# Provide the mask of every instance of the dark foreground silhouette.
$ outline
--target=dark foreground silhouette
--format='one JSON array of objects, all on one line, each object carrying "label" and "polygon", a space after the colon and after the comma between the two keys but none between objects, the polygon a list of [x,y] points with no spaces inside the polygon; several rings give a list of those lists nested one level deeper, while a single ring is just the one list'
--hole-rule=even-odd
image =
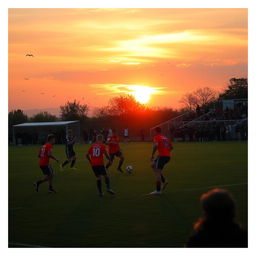
[{"label": "dark foreground silhouette", "polygon": [[236,207],[235,202],[231,194],[227,191],[223,189],[214,189],[209,191],[201,196],[201,204],[203,211],[203,216],[198,219],[194,226],[194,230],[185,247],[247,247],[248,242],[247,233],[235,220],[235,209]]}]

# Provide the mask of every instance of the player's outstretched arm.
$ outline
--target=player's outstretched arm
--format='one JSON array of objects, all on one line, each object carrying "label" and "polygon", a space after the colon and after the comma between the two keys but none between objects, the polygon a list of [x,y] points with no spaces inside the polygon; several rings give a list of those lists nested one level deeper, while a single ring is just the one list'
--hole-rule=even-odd
[{"label": "player's outstretched arm", "polygon": [[108,153],[106,151],[104,154],[107,159],[109,162],[110,163],[112,163],[111,159]]},{"label": "player's outstretched arm", "polygon": [[76,136],[72,139],[71,144],[74,144],[76,139]]},{"label": "player's outstretched arm", "polygon": [[108,161],[109,160],[110,162],[110,157],[108,153],[106,151],[104,154]]},{"label": "player's outstretched arm", "polygon": [[49,154],[49,158],[53,159],[54,160],[58,163],[59,163],[59,160],[50,153]]},{"label": "player's outstretched arm", "polygon": [[154,158],[155,153],[157,150],[157,146],[159,146],[155,143],[154,143],[152,151],[151,160],[151,162]]},{"label": "player's outstretched arm", "polygon": [[86,157],[90,164],[91,164],[91,160],[89,152],[88,154],[87,152]]}]

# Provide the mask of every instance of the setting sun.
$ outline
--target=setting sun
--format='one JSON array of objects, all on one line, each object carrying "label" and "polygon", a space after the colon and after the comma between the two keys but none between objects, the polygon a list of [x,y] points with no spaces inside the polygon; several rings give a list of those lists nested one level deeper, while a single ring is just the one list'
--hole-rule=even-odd
[{"label": "setting sun", "polygon": [[132,93],[131,93],[139,103],[143,104],[147,103],[150,99],[151,95],[154,93],[155,89],[147,86],[133,85],[129,87],[132,91]]}]

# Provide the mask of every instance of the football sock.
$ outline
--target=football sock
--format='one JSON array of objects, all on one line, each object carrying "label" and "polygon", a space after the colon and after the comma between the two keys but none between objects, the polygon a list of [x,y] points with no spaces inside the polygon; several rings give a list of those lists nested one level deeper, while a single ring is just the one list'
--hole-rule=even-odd
[{"label": "football sock", "polygon": [[102,194],[102,189],[101,180],[97,180],[97,186],[100,194],[101,192]]},{"label": "football sock", "polygon": [[165,183],[165,179],[163,175],[161,173],[161,179],[162,183]]},{"label": "football sock", "polygon": [[43,183],[47,181],[45,177],[44,179],[38,180],[37,183],[38,186]]},{"label": "football sock", "polygon": [[161,183],[162,182],[158,181],[156,183],[156,190],[159,191],[161,190]]},{"label": "football sock", "polygon": [[107,169],[109,168],[111,164],[109,162],[106,166],[106,170]]},{"label": "football sock", "polygon": [[53,190],[53,188],[50,184],[49,186],[49,190]]},{"label": "football sock", "polygon": [[110,189],[110,181],[109,177],[105,177],[105,181],[107,189]]},{"label": "football sock", "polygon": [[118,169],[121,169],[121,167],[124,161],[124,159],[121,159],[119,160]]},{"label": "football sock", "polygon": [[69,163],[69,161],[67,159],[66,161],[62,163],[62,167],[63,167]]},{"label": "football sock", "polygon": [[37,187],[38,186],[43,182],[40,180],[35,183],[37,183]]},{"label": "football sock", "polygon": [[75,159],[73,160],[72,161],[70,167],[72,168],[74,165],[76,161],[76,159]]}]

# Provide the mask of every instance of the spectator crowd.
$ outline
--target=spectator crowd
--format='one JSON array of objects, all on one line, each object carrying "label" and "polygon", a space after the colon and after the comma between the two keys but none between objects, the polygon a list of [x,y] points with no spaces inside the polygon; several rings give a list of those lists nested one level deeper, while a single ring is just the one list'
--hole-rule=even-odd
[{"label": "spectator crowd", "polygon": [[169,127],[169,134],[171,139],[178,138],[184,141],[211,141],[216,140],[220,141],[225,140],[247,140],[247,106],[241,103],[236,105],[235,105],[234,109],[228,108],[222,110],[221,108],[217,108],[213,110],[205,109],[203,110],[198,106],[195,111],[191,112],[184,116],[184,120],[175,122],[170,122]]}]

